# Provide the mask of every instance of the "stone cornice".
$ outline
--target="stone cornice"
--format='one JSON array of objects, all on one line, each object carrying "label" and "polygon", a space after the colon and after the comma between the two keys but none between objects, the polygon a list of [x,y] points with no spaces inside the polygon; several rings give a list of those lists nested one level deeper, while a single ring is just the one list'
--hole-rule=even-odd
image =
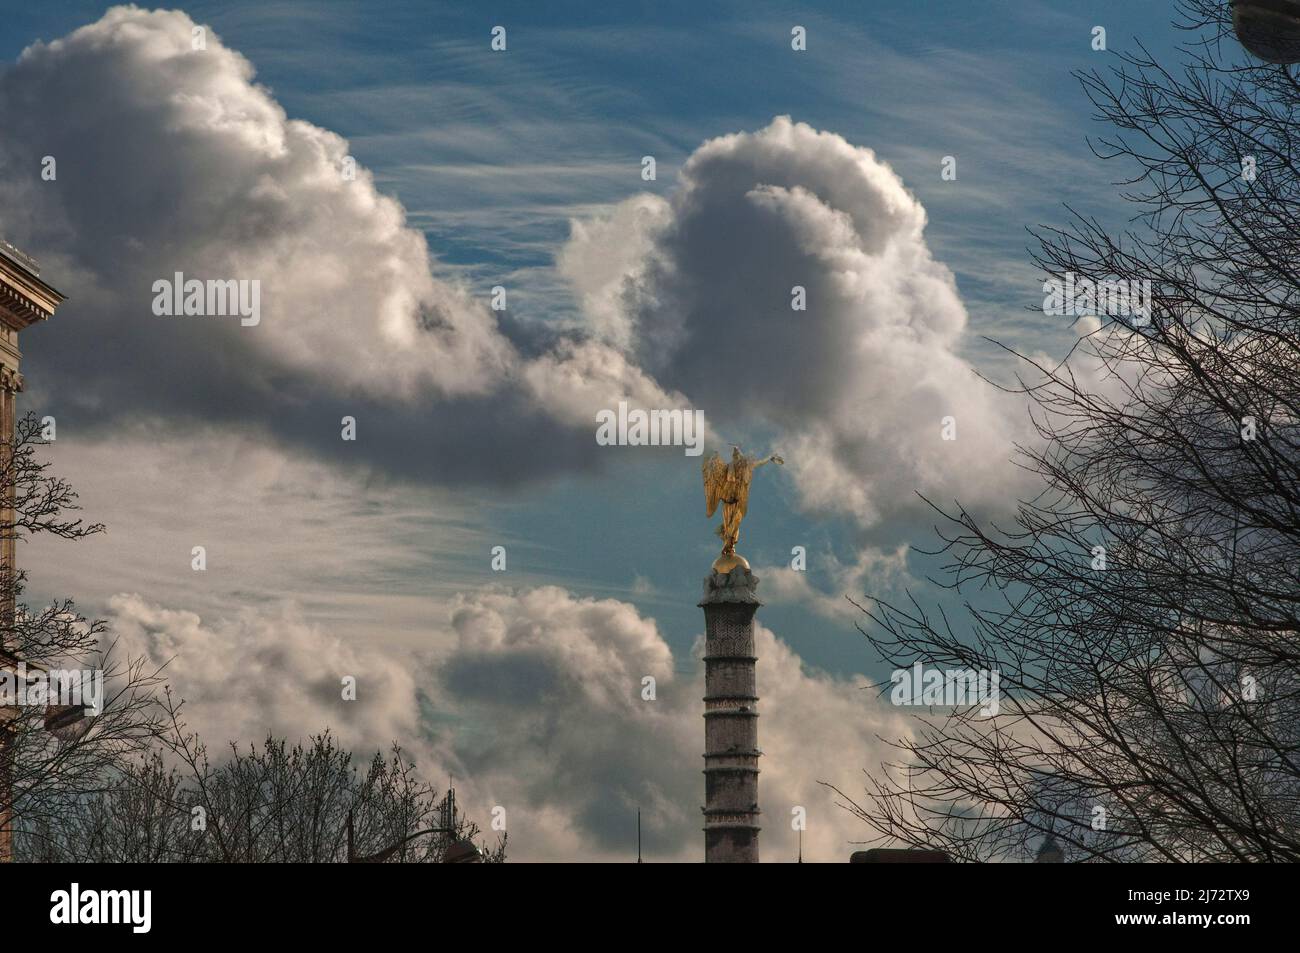
[{"label": "stone cornice", "polygon": [[36,322],[50,318],[59,305],[65,300],[65,296],[7,256],[0,254],[0,318],[14,330],[21,330]]}]

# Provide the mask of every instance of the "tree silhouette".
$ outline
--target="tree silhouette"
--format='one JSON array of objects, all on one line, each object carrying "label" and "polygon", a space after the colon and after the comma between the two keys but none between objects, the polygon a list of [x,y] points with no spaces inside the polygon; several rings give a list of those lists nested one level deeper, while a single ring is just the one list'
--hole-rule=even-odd
[{"label": "tree silhouette", "polygon": [[915,600],[867,602],[864,632],[889,662],[1000,671],[1003,714],[986,720],[975,707],[936,714],[898,746],[900,757],[862,799],[843,798],[883,841],[942,848],[967,861],[1025,857],[1050,834],[1071,860],[1300,860],[1300,360],[1300,87],[1293,69],[1251,60],[1231,36],[1230,12],[1219,0],[1182,0],[1177,25],[1188,32],[1176,68],[1140,47],[1106,71],[1078,75],[1107,132],[1091,144],[1095,155],[1117,171],[1119,193],[1134,215],[1119,231],[1070,210],[1067,225],[1034,229],[1036,262],[1054,280],[1151,282],[1150,320],[1106,316],[1059,366],[1017,354],[1029,366],[1007,390],[1025,397],[1040,440],[1018,449],[1018,460],[1042,482],[1008,526],[991,525],[959,505],[939,508],[943,584],[964,595],[961,623]]}]

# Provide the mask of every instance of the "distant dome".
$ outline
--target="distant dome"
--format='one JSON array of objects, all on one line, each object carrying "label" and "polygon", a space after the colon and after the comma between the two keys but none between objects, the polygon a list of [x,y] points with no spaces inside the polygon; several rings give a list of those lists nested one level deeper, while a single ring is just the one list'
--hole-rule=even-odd
[{"label": "distant dome", "polygon": [[1300,62],[1300,0],[1232,0],[1233,27],[1241,44],[1256,57],[1271,63],[1290,64]]}]

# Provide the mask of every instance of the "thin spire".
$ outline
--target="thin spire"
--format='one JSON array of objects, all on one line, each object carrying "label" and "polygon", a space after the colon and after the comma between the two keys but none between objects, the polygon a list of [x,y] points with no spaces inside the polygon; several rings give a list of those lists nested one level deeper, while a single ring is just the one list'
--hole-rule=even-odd
[{"label": "thin spire", "polygon": [[642,846],[641,823],[641,812],[638,807],[637,816],[637,863],[642,863]]}]

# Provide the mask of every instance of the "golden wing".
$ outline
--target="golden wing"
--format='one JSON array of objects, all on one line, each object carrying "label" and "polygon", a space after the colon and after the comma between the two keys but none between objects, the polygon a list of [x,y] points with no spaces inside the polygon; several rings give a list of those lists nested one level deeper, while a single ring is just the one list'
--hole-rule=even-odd
[{"label": "golden wing", "polygon": [[703,478],[706,500],[706,516],[711,518],[714,514],[718,503],[722,497],[722,491],[727,478],[727,467],[716,451],[702,464]]}]

